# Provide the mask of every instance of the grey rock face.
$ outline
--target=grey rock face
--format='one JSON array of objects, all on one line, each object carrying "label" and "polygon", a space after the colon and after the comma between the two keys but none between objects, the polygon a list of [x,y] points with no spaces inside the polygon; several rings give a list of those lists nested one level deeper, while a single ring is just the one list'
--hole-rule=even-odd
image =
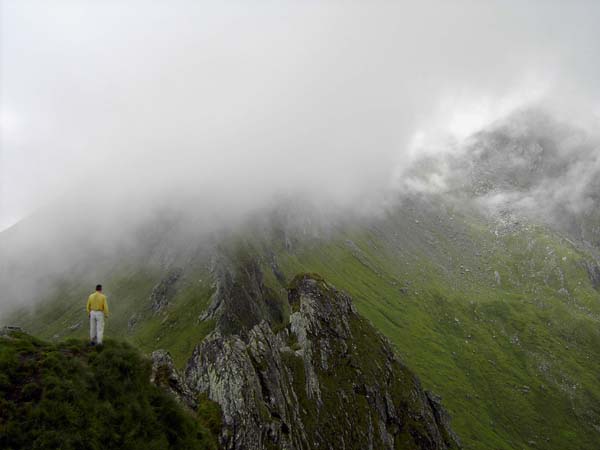
[{"label": "grey rock face", "polygon": [[585,262],[585,266],[587,270],[589,278],[592,284],[595,289],[600,289],[600,265],[595,262]]},{"label": "grey rock face", "polygon": [[216,281],[215,292],[207,309],[199,318],[200,321],[211,319],[215,321],[220,332],[225,335],[237,334],[245,339],[252,328],[266,320],[271,326],[283,323],[284,319],[284,307],[285,297],[269,288],[263,281],[264,276],[258,262],[252,258],[236,258],[224,253],[218,253],[213,262],[212,272]]},{"label": "grey rock face", "polygon": [[[302,275],[293,281],[288,295],[291,312],[288,324],[275,332],[266,320],[255,325],[243,336],[215,331],[196,347],[186,367],[184,381],[178,376],[167,377],[173,391],[196,394],[203,393],[222,407],[224,427],[221,436],[221,444],[226,449],[390,449],[398,448],[435,449],[459,448],[458,440],[449,427],[447,414],[436,397],[423,391],[417,379],[396,357],[389,343],[365,320],[356,313],[350,298],[314,275]],[[157,355],[156,361],[165,361],[164,355]]]},{"label": "grey rock face", "polygon": [[170,392],[182,403],[190,408],[195,409],[197,405],[196,399],[193,393],[188,387],[184,379],[177,370],[170,354],[164,350],[156,350],[151,354],[152,363],[151,382],[165,389]]},{"label": "grey rock face", "polygon": [[138,313],[134,313],[129,317],[127,325],[127,329],[129,333],[133,332],[138,323],[142,318],[142,314]]},{"label": "grey rock face", "polygon": [[175,292],[175,285],[181,276],[183,271],[179,268],[173,270],[153,288],[150,298],[152,311],[155,313],[161,312],[167,305],[170,299],[174,298]]},{"label": "grey rock face", "polygon": [[222,407],[224,427],[222,438],[224,447],[228,449],[256,449],[269,448],[275,444],[281,448],[305,448],[307,441],[301,428],[293,433],[290,427],[295,425],[302,426],[299,421],[298,402],[290,388],[289,375],[280,355],[281,343],[264,321],[253,329],[247,344],[235,336],[224,337],[218,332],[213,333],[198,346],[188,364],[186,371],[186,382],[193,391],[206,393],[210,399],[218,403]]},{"label": "grey rock face", "polygon": [[13,333],[22,333],[25,331],[21,328],[22,327],[6,325],[8,326],[4,326],[0,327],[0,337],[8,337]]}]

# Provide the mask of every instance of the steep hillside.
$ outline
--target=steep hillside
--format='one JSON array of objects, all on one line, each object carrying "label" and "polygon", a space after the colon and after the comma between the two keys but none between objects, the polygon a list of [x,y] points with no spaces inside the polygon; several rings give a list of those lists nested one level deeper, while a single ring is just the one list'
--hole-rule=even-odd
[{"label": "steep hillside", "polygon": [[[595,448],[600,420],[600,382],[595,374],[600,373],[600,294],[595,290],[597,266],[593,256],[544,226],[536,226],[508,215],[491,220],[474,210],[443,201],[414,200],[399,207],[396,212],[371,223],[337,227],[324,231],[315,225],[300,232],[294,227],[257,228],[226,238],[216,249],[213,257],[176,267],[166,266],[162,273],[144,272],[143,266],[115,272],[104,280],[109,287],[113,316],[106,327],[109,335],[124,337],[147,351],[166,347],[181,368],[199,342],[216,326],[231,327],[244,335],[265,316],[276,329],[286,314],[286,286],[297,272],[316,271],[354,297],[357,309],[393,342],[397,350],[431,390],[442,395],[465,447],[478,449],[547,448]],[[82,309],[86,293],[82,287],[77,295],[63,294],[33,315],[21,315],[17,322],[45,336],[86,336],[87,326]],[[261,300],[255,304],[246,302],[249,309],[230,308],[224,317],[211,313],[224,303],[237,304],[240,299]]]},{"label": "steep hillside", "polygon": [[282,252],[277,266],[285,273],[303,268],[320,271],[335,283],[346,282],[345,287],[356,299],[358,309],[392,340],[406,360],[433,390],[440,393],[454,418],[455,428],[468,448],[532,448],[543,443],[544,448],[568,448],[576,441],[578,448],[594,448],[599,437],[596,427],[599,422],[600,383],[598,379],[600,339],[600,297],[589,274],[589,266],[597,267],[593,259],[547,229],[519,224],[498,228],[452,209],[435,208],[427,214],[419,207],[418,219],[398,214],[383,225],[366,231],[346,233],[336,242],[316,243],[289,256]]},{"label": "steep hillside", "polygon": [[[386,339],[356,312],[350,298],[314,274],[296,276],[290,286],[287,311],[279,325],[271,327],[267,316],[240,335],[231,326],[230,320],[218,321],[216,329],[197,345],[181,376],[167,351],[159,350],[152,353],[152,365],[129,346],[109,341],[104,345],[93,347],[77,339],[55,344],[45,343],[21,332],[4,329],[0,335],[1,400],[0,419],[0,443],[7,449],[42,448],[113,448],[126,449],[145,448],[178,449],[217,448],[217,433],[220,448],[236,450],[288,449],[382,449],[447,450],[460,448],[459,440],[450,428],[449,418],[436,396],[423,390],[418,379],[397,357]],[[272,301],[267,297],[241,299],[213,310],[212,314],[222,317],[238,316],[243,307]],[[168,391],[179,400],[179,405],[163,391]]]}]

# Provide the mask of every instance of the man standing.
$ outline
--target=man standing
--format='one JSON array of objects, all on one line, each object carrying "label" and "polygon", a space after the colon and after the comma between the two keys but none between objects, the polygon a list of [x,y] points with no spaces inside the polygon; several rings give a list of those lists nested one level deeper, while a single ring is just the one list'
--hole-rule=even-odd
[{"label": "man standing", "polygon": [[105,317],[108,317],[109,311],[106,297],[102,292],[102,285],[97,285],[94,293],[89,296],[86,309],[90,320],[90,336],[91,346],[96,344],[101,345],[102,343],[104,327],[104,321]]}]

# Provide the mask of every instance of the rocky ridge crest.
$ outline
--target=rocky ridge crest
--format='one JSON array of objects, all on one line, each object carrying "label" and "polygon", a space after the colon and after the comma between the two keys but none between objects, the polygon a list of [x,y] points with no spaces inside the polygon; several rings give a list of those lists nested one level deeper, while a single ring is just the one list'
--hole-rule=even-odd
[{"label": "rocky ridge crest", "polygon": [[166,352],[154,352],[154,373],[162,372],[167,387],[187,405],[194,408],[194,395],[203,394],[220,405],[224,416],[220,442],[224,449],[253,449],[444,449],[459,448],[459,442],[449,425],[449,419],[438,398],[423,390],[418,380],[395,354],[389,342],[364,319],[358,315],[349,296],[330,285],[318,275],[304,274],[296,277],[290,285],[288,297],[291,314],[285,327],[273,327],[263,320],[242,336],[223,332],[218,327],[196,347],[183,374],[178,374]]}]

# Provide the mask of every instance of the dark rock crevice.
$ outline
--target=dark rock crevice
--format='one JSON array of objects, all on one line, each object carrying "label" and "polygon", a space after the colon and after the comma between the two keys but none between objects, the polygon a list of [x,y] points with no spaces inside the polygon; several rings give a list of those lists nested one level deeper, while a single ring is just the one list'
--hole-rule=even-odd
[{"label": "dark rock crevice", "polygon": [[264,275],[257,260],[246,255],[240,255],[235,259],[229,256],[224,252],[220,252],[214,257],[212,272],[215,279],[216,288],[207,311],[198,318],[202,321],[210,319],[215,320],[218,330],[225,335],[236,334],[246,340],[250,330],[264,320],[272,326],[282,325],[286,319],[285,315],[284,298],[264,283]]}]

